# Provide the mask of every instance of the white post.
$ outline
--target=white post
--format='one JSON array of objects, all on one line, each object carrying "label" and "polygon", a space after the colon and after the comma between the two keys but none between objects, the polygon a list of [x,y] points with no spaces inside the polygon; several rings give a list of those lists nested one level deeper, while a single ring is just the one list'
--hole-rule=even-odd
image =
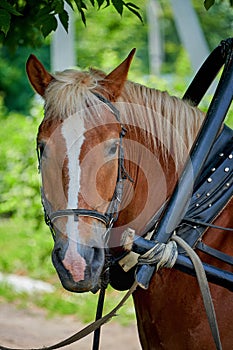
[{"label": "white post", "polygon": [[181,40],[189,55],[192,66],[195,72],[199,69],[204,60],[209,54],[209,49],[207,44],[202,30],[196,13],[192,5],[190,0],[170,0],[173,9],[174,17],[179,36]]},{"label": "white post", "polygon": [[74,25],[73,12],[69,6],[65,3],[65,8],[68,13],[69,17],[69,21],[68,34],[64,29],[58,18],[58,25],[57,29],[53,35],[51,46],[51,65],[52,71],[61,71],[65,69],[74,67],[76,65],[76,61],[74,45],[75,36],[74,33]]},{"label": "white post", "polygon": [[146,8],[147,12],[147,18],[149,27],[148,30],[148,42],[149,60],[149,64],[150,74],[156,75],[160,75],[160,70],[163,58],[160,30],[159,19],[159,15],[160,7],[157,0],[149,0]]}]

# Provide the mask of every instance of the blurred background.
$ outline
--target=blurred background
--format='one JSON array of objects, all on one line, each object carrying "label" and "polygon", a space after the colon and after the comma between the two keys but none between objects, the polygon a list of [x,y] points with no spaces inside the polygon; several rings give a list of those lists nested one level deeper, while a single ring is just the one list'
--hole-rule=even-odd
[{"label": "blurred background", "polygon": [[[133,47],[137,48],[136,55],[130,70],[129,79],[162,90],[166,90],[171,94],[181,97],[200,66],[208,55],[222,40],[232,36],[233,22],[233,10],[228,0],[218,1],[207,12],[202,1],[155,0],[139,1],[133,2],[140,7],[138,11],[143,21],[131,11],[125,9],[121,17],[113,6],[99,9],[90,5],[85,13],[86,26],[81,19],[80,12],[67,9],[70,15],[68,36],[62,26],[45,38],[40,37],[26,27],[22,28],[21,39],[17,42],[0,43],[0,222],[0,273],[0,301],[16,301],[21,305],[36,305],[47,309],[49,313],[76,314],[85,322],[93,320],[96,301],[96,295],[82,295],[76,296],[63,290],[51,262],[50,256],[52,241],[49,230],[44,224],[40,198],[40,181],[37,169],[36,145],[35,141],[38,126],[43,116],[43,102],[34,93],[28,82],[25,72],[25,63],[30,53],[35,54],[43,63],[48,70],[54,71],[76,66],[81,68],[96,67],[108,73],[124,59]],[[32,294],[24,289],[16,288],[4,277],[12,274],[46,282],[55,287],[47,293]],[[127,323],[135,319],[132,304],[130,303],[123,311],[121,321]],[[116,291],[110,290],[112,297],[107,300],[107,308],[114,305],[120,296]],[[210,95],[206,96],[201,106],[205,111],[211,98],[211,90]],[[233,126],[233,116],[230,112],[227,121],[228,125]],[[26,41],[35,36],[35,47]]]}]

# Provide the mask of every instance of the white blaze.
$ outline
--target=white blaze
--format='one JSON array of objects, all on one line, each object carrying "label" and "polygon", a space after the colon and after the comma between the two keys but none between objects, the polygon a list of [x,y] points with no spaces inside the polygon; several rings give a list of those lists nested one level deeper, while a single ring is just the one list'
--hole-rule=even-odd
[{"label": "white blaze", "polygon": [[62,134],[64,138],[66,143],[68,163],[69,184],[68,191],[68,197],[67,208],[78,208],[78,194],[80,190],[80,179],[81,175],[79,158],[81,152],[81,148],[85,138],[84,135],[85,131],[84,123],[81,119],[77,121],[73,115],[64,121],[62,128]]},{"label": "white blaze", "polygon": [[[67,197],[67,209],[75,209],[79,207],[78,202],[78,196],[80,189],[81,170],[80,165],[79,156],[80,158],[81,148],[85,138],[84,136],[85,132],[84,122],[81,120],[77,121],[73,115],[64,121],[61,131],[63,136],[65,140],[67,152],[66,153],[68,160],[68,165],[67,163],[69,179]],[[84,279],[84,273],[86,265],[85,261],[77,251],[77,243],[80,241],[78,231],[78,222],[74,220],[74,216],[68,216],[67,219],[66,230],[68,237],[69,241],[69,245],[63,262],[66,268],[71,272],[73,279],[77,282]]]}]

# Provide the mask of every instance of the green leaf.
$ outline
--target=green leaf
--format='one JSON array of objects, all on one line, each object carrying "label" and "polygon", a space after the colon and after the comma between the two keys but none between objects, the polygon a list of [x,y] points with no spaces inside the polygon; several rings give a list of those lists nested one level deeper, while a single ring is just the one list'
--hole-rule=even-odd
[{"label": "green leaf", "polygon": [[68,13],[64,10],[60,13],[59,14],[59,18],[63,26],[66,31],[67,32],[68,32],[69,18],[69,17]]},{"label": "green leaf", "polygon": [[11,17],[10,13],[5,10],[1,10],[0,15],[0,30],[6,35],[10,28],[11,18]]},{"label": "green leaf", "polygon": [[63,0],[53,0],[51,3],[51,9],[55,11],[57,13],[61,13],[64,9],[64,4]]},{"label": "green leaf", "polygon": [[92,6],[94,7],[95,5],[95,1],[94,0],[90,0]]},{"label": "green leaf", "polygon": [[206,0],[204,1],[204,5],[206,9],[207,10],[208,10],[214,5],[215,1],[216,0]]},{"label": "green leaf", "polygon": [[45,22],[48,17],[51,11],[51,10],[49,6],[46,6],[39,10],[38,15],[37,13],[37,18],[36,23],[38,23],[39,24]]},{"label": "green leaf", "polygon": [[128,9],[130,11],[138,17],[143,24],[143,20],[141,14],[137,11],[134,9],[137,8],[138,10],[138,7],[133,4],[134,5],[133,7],[131,3],[124,3],[124,7],[125,5]]},{"label": "green leaf", "polygon": [[44,37],[44,38],[48,36],[51,32],[56,30],[57,26],[57,18],[56,20],[55,15],[49,14],[44,21],[41,28],[42,33]]},{"label": "green leaf", "polygon": [[83,1],[79,0],[75,0],[75,2],[79,12],[80,12],[81,18],[83,23],[86,25],[86,19],[85,14],[83,10],[83,9],[87,9],[86,5]]},{"label": "green leaf", "polygon": [[81,7],[82,9],[81,0],[74,0],[77,7],[80,12]]},{"label": "green leaf", "polygon": [[123,11],[123,1],[121,0],[111,0],[112,3],[115,8],[120,15],[122,15]]},{"label": "green leaf", "polygon": [[128,8],[129,7],[134,8],[139,10],[140,8],[136,5],[133,3],[129,2],[125,4]]},{"label": "green leaf", "polygon": [[[12,14],[17,16],[21,16],[22,14],[15,10],[15,8],[5,0],[1,0],[0,7],[1,8]],[[1,11],[2,13],[2,10]]]}]

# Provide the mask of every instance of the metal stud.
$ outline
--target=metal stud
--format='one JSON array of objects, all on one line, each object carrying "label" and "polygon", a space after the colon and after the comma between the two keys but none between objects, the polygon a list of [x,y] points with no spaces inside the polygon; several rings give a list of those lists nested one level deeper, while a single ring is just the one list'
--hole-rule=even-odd
[{"label": "metal stud", "polygon": [[210,195],[209,191],[207,194],[206,192],[206,196],[209,197]]},{"label": "metal stud", "polygon": [[226,183],[226,187],[229,187],[230,185],[230,183]]},{"label": "metal stud", "polygon": [[229,172],[230,168],[228,167],[227,166],[224,170],[225,172]]},{"label": "metal stud", "polygon": [[231,153],[229,156],[229,159],[232,159],[233,157],[233,155]]},{"label": "metal stud", "polygon": [[196,207],[199,207],[199,204],[197,202]]},{"label": "metal stud", "polygon": [[224,153],[220,153],[219,156],[222,157],[224,156]]},{"label": "metal stud", "polygon": [[211,205],[213,204],[209,204],[209,207],[213,206]]},{"label": "metal stud", "polygon": [[212,168],[211,170],[213,173],[216,169],[217,168]]},{"label": "metal stud", "polygon": [[207,181],[209,183],[213,182],[212,181],[212,178],[208,178]]}]

